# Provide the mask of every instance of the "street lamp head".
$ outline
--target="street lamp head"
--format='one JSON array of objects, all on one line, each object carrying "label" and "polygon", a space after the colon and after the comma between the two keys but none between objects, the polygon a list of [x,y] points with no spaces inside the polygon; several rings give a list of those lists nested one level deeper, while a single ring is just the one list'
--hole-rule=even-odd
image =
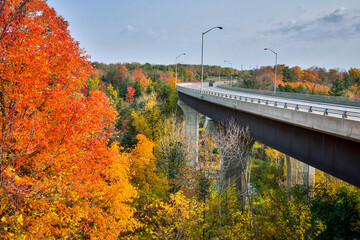
[{"label": "street lamp head", "polygon": [[187,54],[183,53],[176,57],[176,59],[177,59],[182,56]]},{"label": "street lamp head", "polygon": [[269,48],[264,48],[264,50],[268,50],[277,55],[277,52],[276,52]]},{"label": "street lamp head", "polygon": [[221,31],[223,28],[224,27],[218,26],[218,27]]}]

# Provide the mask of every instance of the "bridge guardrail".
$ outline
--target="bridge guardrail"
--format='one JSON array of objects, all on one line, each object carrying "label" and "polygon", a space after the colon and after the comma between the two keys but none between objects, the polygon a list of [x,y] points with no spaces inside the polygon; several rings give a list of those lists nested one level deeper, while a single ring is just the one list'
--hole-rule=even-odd
[{"label": "bridge guardrail", "polygon": [[295,99],[309,101],[314,101],[331,104],[340,104],[358,107],[360,106],[360,99],[356,98],[342,97],[337,96],[317,95],[298,93],[281,92],[279,91],[274,95],[273,91],[264,90],[250,89],[236,87],[220,86],[218,87],[224,89],[229,90],[238,91],[257,94],[272,96],[274,96],[291,99]]},{"label": "bridge guardrail", "polygon": [[[209,95],[226,98],[232,99],[240,101],[251,102],[259,104],[267,105],[275,107],[285,108],[290,110],[306,112],[314,114],[326,115],[341,118],[345,118],[360,121],[360,113],[351,111],[342,110],[331,108],[299,104],[290,103],[286,101],[276,100],[278,101],[260,98],[256,98],[245,96],[238,94],[237,95],[207,90],[203,90],[202,95],[206,94]],[[197,93],[201,96],[201,90],[188,88],[177,85],[176,88],[180,90],[181,89],[192,92]]]}]

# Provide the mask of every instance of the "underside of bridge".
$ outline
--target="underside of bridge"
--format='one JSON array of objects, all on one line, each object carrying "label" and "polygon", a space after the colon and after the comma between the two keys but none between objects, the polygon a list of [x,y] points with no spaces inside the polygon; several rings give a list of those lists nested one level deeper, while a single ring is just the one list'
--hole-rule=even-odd
[{"label": "underside of bridge", "polygon": [[275,149],[314,167],[352,184],[360,188],[360,143],[339,137],[305,128],[304,128],[287,123],[244,112],[205,101],[179,92],[178,95],[181,100],[196,111],[209,117],[218,123],[225,122],[231,118],[235,118],[240,125],[249,127],[252,136],[255,140]]}]

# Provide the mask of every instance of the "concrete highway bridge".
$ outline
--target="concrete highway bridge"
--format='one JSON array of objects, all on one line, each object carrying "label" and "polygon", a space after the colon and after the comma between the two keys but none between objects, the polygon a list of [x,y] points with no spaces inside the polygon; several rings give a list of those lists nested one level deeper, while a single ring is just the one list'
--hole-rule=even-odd
[{"label": "concrete highway bridge", "polygon": [[[183,83],[176,86],[180,100],[179,104],[182,108],[186,117],[186,132],[190,146],[197,146],[198,122],[199,112],[217,123],[225,122],[234,117],[242,126],[248,126],[252,137],[256,140],[287,155],[288,175],[299,175],[301,179],[306,175],[310,181],[314,182],[314,167],[321,170],[356,186],[360,188],[360,104],[356,103],[346,102],[298,99],[297,96],[284,98],[277,95],[266,95],[254,92],[253,93],[220,88],[214,83],[214,87],[203,86],[202,92],[199,83]],[[196,159],[198,149],[192,149],[192,153]],[[293,179],[294,183],[300,182]]]}]

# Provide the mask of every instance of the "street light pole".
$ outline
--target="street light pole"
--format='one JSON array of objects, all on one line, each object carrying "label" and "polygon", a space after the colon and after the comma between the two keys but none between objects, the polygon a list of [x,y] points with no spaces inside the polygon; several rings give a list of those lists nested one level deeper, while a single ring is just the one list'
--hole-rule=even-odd
[{"label": "street light pole", "polygon": [[226,62],[230,64],[231,66],[231,74],[230,87],[232,86],[232,75],[233,67],[232,63],[226,60],[223,61]]},{"label": "street light pole", "polygon": [[205,32],[202,33],[202,41],[201,56],[201,96],[203,92],[203,51],[204,39],[204,35],[212,30],[216,28],[219,28],[221,31],[223,28],[219,26],[215,27],[214,27],[210,29]]},{"label": "street light pole", "polygon": [[264,50],[268,50],[275,54],[275,72],[274,87],[274,96],[276,93],[276,85],[277,69],[277,53],[269,48],[264,48]]},{"label": "street light pole", "polygon": [[177,59],[182,56],[187,54],[183,53],[181,54],[180,55],[176,57],[176,62],[175,60],[176,64],[176,68],[175,79],[175,87],[177,83]]}]

